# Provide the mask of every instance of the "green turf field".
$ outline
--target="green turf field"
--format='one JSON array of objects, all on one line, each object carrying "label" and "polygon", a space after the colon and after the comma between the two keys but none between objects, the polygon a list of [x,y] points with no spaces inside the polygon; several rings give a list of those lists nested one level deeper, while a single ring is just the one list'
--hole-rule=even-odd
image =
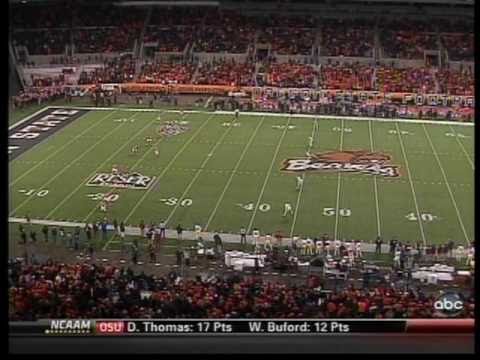
[{"label": "green turf field", "polygon": [[[166,220],[168,227],[173,228],[180,224],[187,230],[198,224],[208,231],[238,232],[243,225],[250,231],[256,227],[263,233],[282,231],[285,235],[315,236],[325,233],[338,238],[354,238],[372,242],[379,233],[386,241],[393,236],[414,242],[439,243],[452,239],[459,245],[474,240],[474,127],[470,126],[331,119],[320,119],[241,115],[237,126],[232,126],[233,116],[208,113],[186,114],[184,120],[189,128],[181,134],[167,137],[157,135],[160,126],[167,121],[183,121],[178,113],[110,111],[92,111],[10,163],[10,216],[60,220],[93,221],[105,216],[99,209],[99,200],[90,194],[110,193],[113,188],[85,186],[87,182],[97,173],[110,173],[114,164],[153,178],[147,189],[114,189],[118,196],[108,211],[108,217],[136,224],[142,219],[146,222]],[[354,172],[312,171],[296,174],[280,170],[285,159],[306,158],[306,150],[312,154],[351,150],[374,151],[389,155],[391,165],[398,166],[399,177],[390,177]],[[147,136],[153,137],[159,156],[144,142]],[[285,202],[292,204],[293,214],[282,217]],[[303,186],[296,190],[296,175],[304,176]],[[132,145],[139,145],[139,153],[131,154]]]}]

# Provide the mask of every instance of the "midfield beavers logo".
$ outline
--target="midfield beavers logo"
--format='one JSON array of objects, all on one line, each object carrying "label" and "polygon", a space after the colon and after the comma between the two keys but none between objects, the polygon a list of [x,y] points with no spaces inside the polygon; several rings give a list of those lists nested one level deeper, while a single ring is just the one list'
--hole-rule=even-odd
[{"label": "midfield beavers logo", "polygon": [[339,171],[346,172],[357,172],[388,177],[399,177],[398,166],[389,164],[391,156],[387,154],[379,152],[374,152],[363,150],[351,150],[349,151],[331,151],[322,153],[308,154],[306,158],[297,158],[284,160],[281,170],[293,172],[316,171],[335,172]]}]

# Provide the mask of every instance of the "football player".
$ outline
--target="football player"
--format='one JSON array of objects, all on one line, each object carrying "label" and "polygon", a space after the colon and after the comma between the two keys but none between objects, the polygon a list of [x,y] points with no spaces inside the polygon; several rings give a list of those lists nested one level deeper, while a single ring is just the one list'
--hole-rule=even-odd
[{"label": "football player", "polygon": [[157,147],[155,147],[154,150],[154,154],[157,158],[159,155],[159,151]]},{"label": "football player", "polygon": [[289,214],[293,214],[293,209],[291,204],[290,203],[286,203],[284,204],[284,208],[283,217],[284,217]]},{"label": "football player", "polygon": [[300,176],[297,176],[296,179],[296,190],[298,191],[302,188],[304,179]]},{"label": "football player", "polygon": [[235,120],[238,120],[239,116],[239,109],[237,109],[239,108],[235,109]]}]

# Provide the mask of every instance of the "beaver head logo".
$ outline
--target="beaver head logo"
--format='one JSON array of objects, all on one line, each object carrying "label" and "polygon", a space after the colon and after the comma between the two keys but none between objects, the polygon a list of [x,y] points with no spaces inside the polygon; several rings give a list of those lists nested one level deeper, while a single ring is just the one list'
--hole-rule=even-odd
[{"label": "beaver head logo", "polygon": [[390,160],[391,158],[389,155],[378,152],[374,152],[363,150],[352,150],[348,151],[333,151],[321,153],[312,154],[310,158],[316,162],[337,163],[349,163],[353,164],[372,163],[384,163]]}]

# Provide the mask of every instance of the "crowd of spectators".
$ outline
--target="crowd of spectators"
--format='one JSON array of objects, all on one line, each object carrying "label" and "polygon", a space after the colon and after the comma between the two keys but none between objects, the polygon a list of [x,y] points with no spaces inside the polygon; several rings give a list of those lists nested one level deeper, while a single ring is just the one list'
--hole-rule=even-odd
[{"label": "crowd of spectators", "polygon": [[391,19],[386,18],[381,20],[379,27],[380,42],[383,49],[383,57],[409,59],[423,59],[425,50],[438,50],[438,38],[436,34],[439,24],[435,19],[430,21],[407,18]]},{"label": "crowd of spectators", "polygon": [[266,81],[266,85],[270,86],[281,87],[306,88],[312,88],[316,86],[318,71],[313,66],[292,62],[280,63],[274,63],[267,66]]},{"label": "crowd of spectators", "polygon": [[65,78],[64,74],[60,74],[55,76],[36,76],[32,74],[31,76],[32,86],[37,87],[41,87],[60,86],[65,85]]},{"label": "crowd of spectators", "polygon": [[53,4],[55,5],[50,5],[42,3],[37,6],[26,6],[19,4],[10,4],[10,14],[9,19],[13,28],[20,29],[60,28],[63,28],[71,26],[72,18],[71,14],[73,2],[66,1]]},{"label": "crowd of spectators", "polygon": [[325,56],[339,56],[362,57],[372,57],[374,44],[374,24],[370,21],[361,19],[353,20],[345,20],[329,19],[322,22],[321,31],[321,54]]},{"label": "crowd of spectators", "polygon": [[454,61],[474,61],[474,37],[473,33],[464,33],[462,34],[445,34],[441,35],[442,44],[447,51],[448,52],[449,60]]},{"label": "crowd of spectators", "polygon": [[194,71],[194,66],[191,64],[179,62],[167,61],[157,61],[155,62],[147,62],[142,67],[138,82],[145,83],[172,84],[187,84],[191,82]]},{"label": "crowd of spectators", "polygon": [[296,14],[292,15],[270,14],[268,16],[260,17],[255,20],[260,28],[274,27],[278,28],[282,27],[295,28],[313,28],[317,27],[318,23],[317,19],[310,15],[300,15]]},{"label": "crowd of spectators", "polygon": [[[436,293],[427,294],[418,289],[397,289],[386,284],[358,289],[352,286],[337,290],[324,292],[319,277],[311,276],[305,282],[291,285],[278,281],[269,281],[254,277],[238,277],[198,276],[194,279],[181,278],[174,273],[161,277],[134,272],[130,269],[84,263],[68,264],[49,261],[38,265],[27,265],[12,260],[8,265],[9,299],[9,321],[33,321],[40,318],[354,318],[437,318],[433,304]],[[474,312],[473,294],[466,294],[465,307],[459,317],[472,317]]]},{"label": "crowd of spectators", "polygon": [[39,30],[37,31],[15,31],[12,35],[12,44],[15,46],[25,46],[28,50],[29,55],[42,55],[61,54],[66,52],[66,46],[70,40],[70,32],[65,30]]},{"label": "crowd of spectators", "polygon": [[262,43],[269,43],[273,52],[280,55],[309,55],[312,53],[312,49],[315,39],[315,32],[310,29],[300,28],[291,28],[283,27],[281,28],[268,28],[260,32],[258,36],[257,42]]},{"label": "crowd of spectators", "polygon": [[201,29],[199,29],[196,35],[195,48],[195,52],[213,52],[244,53],[247,51],[248,47],[253,41],[255,32],[253,28],[247,27],[236,27],[228,23],[221,27],[217,27],[207,26]]},{"label": "crowd of spectators", "polygon": [[79,85],[105,83],[121,83],[133,81],[135,73],[135,60],[129,55],[120,57],[105,60],[102,67],[97,67],[91,72],[84,71],[80,74],[78,83]]},{"label": "crowd of spectators", "polygon": [[198,74],[195,81],[195,84],[206,85],[204,84],[213,85],[242,86],[254,86],[254,64],[247,62],[237,62],[233,59],[221,59],[206,63],[200,63],[198,69]]},{"label": "crowd of spectators", "polygon": [[101,2],[94,5],[85,5],[75,6],[73,9],[73,27],[87,27],[108,26],[117,27],[126,24],[134,24],[143,23],[146,17],[147,11],[140,7],[113,6],[110,4],[102,4]]},{"label": "crowd of spectators", "polygon": [[419,32],[413,29],[409,30],[397,30],[386,29],[380,32],[380,40],[384,52],[383,57],[391,58],[414,59],[423,59],[425,50],[438,50],[437,36],[435,34]]},{"label": "crowd of spectators", "polygon": [[149,26],[143,37],[144,43],[158,42],[157,51],[164,52],[183,52],[188,43],[193,42],[194,36],[194,28],[184,26],[180,27],[176,26]]},{"label": "crowd of spectators", "polygon": [[430,68],[401,68],[381,66],[376,70],[376,86],[379,91],[386,92],[406,92],[429,93],[436,93],[437,91],[435,79],[435,73]]},{"label": "crowd of spectators", "polygon": [[466,67],[459,70],[447,69],[440,69],[436,74],[436,78],[438,79],[439,87],[439,93],[451,95],[459,95],[474,96],[474,84],[475,78],[471,68],[470,67]]},{"label": "crowd of spectators", "polygon": [[368,91],[373,90],[373,78],[374,68],[366,65],[362,65],[358,63],[348,64],[332,64],[321,65],[321,69],[319,79],[319,84],[321,88],[326,89],[353,90],[366,90]]},{"label": "crowd of spectators", "polygon": [[179,7],[181,6],[173,7],[162,7],[164,6],[154,8],[151,15],[149,24],[154,25],[159,25],[167,27],[174,26],[197,26],[202,24],[207,10],[205,7]]},{"label": "crowd of spectators", "polygon": [[81,53],[104,53],[113,52],[132,51],[135,39],[137,38],[141,30],[142,24],[129,23],[119,27],[111,28],[79,29],[73,31],[73,40],[76,52]]}]

